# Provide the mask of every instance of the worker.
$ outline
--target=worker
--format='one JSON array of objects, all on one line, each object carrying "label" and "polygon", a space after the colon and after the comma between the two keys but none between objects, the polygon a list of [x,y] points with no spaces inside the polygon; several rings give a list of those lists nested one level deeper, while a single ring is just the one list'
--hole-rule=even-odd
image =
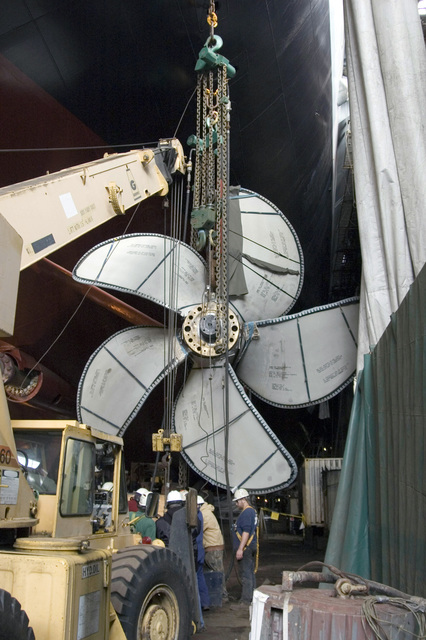
[{"label": "worker", "polygon": [[238,517],[236,522],[233,527],[233,545],[235,553],[235,557],[238,563],[238,570],[242,586],[241,598],[239,602],[231,606],[231,610],[247,610],[252,601],[253,592],[256,586],[255,576],[256,562],[256,558],[258,550],[258,518],[256,510],[250,504],[250,499],[247,490],[243,488],[237,488],[234,493],[233,501],[241,512]]},{"label": "worker", "polygon": [[105,493],[107,497],[107,501],[110,502],[112,501],[113,491],[113,486],[114,488],[113,482],[109,481],[107,481],[102,484],[100,491]]},{"label": "worker", "polygon": [[130,512],[134,512],[138,511],[139,503],[139,495],[136,491],[135,494],[128,498],[128,511]]},{"label": "worker", "polygon": [[200,496],[201,501],[200,510],[203,517],[203,543],[205,555],[204,562],[205,566],[210,570],[222,573],[222,601],[227,602],[229,598],[226,588],[223,559],[224,551],[224,541],[220,526],[214,512],[214,506],[208,503]]},{"label": "worker", "polygon": [[114,486],[112,481],[105,481],[102,485],[99,491],[96,493],[94,510],[93,513],[94,517],[99,519],[100,526],[106,529],[112,525],[112,506],[113,492]]},{"label": "worker", "polygon": [[140,534],[142,538],[150,538],[151,541],[155,539],[156,535],[156,525],[153,519],[146,515],[146,509],[148,496],[152,494],[152,492],[144,488],[139,488],[135,494],[135,499],[138,499],[138,510],[135,512],[130,512],[131,529],[132,531]]},{"label": "worker", "polygon": [[163,541],[166,547],[168,547],[170,538],[171,525],[174,513],[183,507],[183,501],[180,492],[176,490],[173,490],[168,493],[166,501],[166,513],[156,521],[156,537]]},{"label": "worker", "polygon": [[197,553],[195,554],[197,581],[201,607],[203,611],[209,610],[210,606],[210,598],[208,589],[204,575],[204,568],[205,552],[203,544],[203,516],[201,512],[201,505],[204,504],[204,500],[201,496],[197,496],[197,515],[198,523],[196,539]]}]

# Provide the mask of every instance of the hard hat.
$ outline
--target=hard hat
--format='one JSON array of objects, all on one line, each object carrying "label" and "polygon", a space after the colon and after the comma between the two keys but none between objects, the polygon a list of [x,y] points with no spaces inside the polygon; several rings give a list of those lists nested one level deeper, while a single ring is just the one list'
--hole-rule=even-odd
[{"label": "hard hat", "polygon": [[136,491],[136,492],[135,496],[138,501],[139,506],[144,507],[146,507],[147,498],[150,493],[152,493],[152,492],[145,488],[141,488]]},{"label": "hard hat", "polygon": [[111,482],[106,482],[102,485],[101,490],[102,491],[111,492],[113,489],[113,483]]},{"label": "hard hat", "polygon": [[204,499],[199,495],[197,495],[197,505],[201,505],[205,503]]},{"label": "hard hat", "polygon": [[248,498],[249,496],[247,490],[242,488],[243,489],[236,489],[232,501],[237,501],[244,498]]},{"label": "hard hat", "polygon": [[187,491],[189,490],[180,490],[181,500],[184,502],[186,502],[186,497],[189,492]]},{"label": "hard hat", "polygon": [[179,491],[175,490],[173,490],[169,492],[167,498],[167,504],[174,502],[182,502],[182,497]]},{"label": "hard hat", "polygon": [[165,547],[165,544],[163,540],[156,538],[152,541],[152,545],[158,547]]}]

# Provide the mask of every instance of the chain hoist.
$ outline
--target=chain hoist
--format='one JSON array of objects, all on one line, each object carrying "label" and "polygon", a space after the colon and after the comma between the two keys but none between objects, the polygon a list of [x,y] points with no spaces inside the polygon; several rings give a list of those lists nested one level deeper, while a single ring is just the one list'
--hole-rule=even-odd
[{"label": "chain hoist", "polygon": [[[200,316],[198,324],[202,344],[201,355],[218,355],[228,349],[230,325],[235,325],[233,314],[230,319],[228,307],[227,264],[228,246],[227,242],[228,220],[228,165],[230,116],[230,104],[227,81],[237,73],[228,60],[218,53],[223,43],[222,39],[213,32],[218,23],[214,2],[210,2],[207,20],[210,27],[210,35],[200,53],[195,69],[198,73],[197,82],[197,102],[196,135],[187,140],[189,144],[195,145],[195,160],[193,206],[191,214],[191,244],[197,251],[205,251],[209,275],[201,307],[196,314]],[[186,326],[186,331],[193,344],[194,334],[192,326]]]}]

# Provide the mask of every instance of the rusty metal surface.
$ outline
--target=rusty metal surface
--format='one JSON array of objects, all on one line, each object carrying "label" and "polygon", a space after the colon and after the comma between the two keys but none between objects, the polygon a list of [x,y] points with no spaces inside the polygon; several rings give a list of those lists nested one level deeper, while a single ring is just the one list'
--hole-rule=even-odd
[{"label": "rusty metal surface", "polygon": [[[279,586],[262,586],[257,590],[268,596],[264,610],[261,634],[257,640],[280,640],[284,638],[291,640],[376,640],[376,636],[367,624],[362,611],[363,597],[336,598],[334,589],[297,589],[290,593],[282,591]],[[388,635],[389,640],[409,640],[417,631],[413,614],[409,611],[388,603],[381,603],[377,608],[382,625]],[[283,632],[287,628],[287,635]]]},{"label": "rusty metal surface", "polygon": [[[264,589],[270,589],[269,593],[274,593],[274,585],[280,590],[283,569],[295,570],[310,561],[323,559],[323,551],[310,547],[303,542],[302,536],[290,535],[282,535],[283,536],[261,538],[260,545],[259,567],[256,576],[256,583]],[[241,593],[241,587],[235,565],[227,581],[227,590],[232,599],[229,603],[223,602],[222,607],[210,607],[209,611],[203,612],[206,628],[203,632],[195,634],[194,639],[205,640],[249,640],[249,635],[252,634],[250,614],[247,610],[236,611],[230,608],[239,600]],[[225,562],[225,568],[229,569],[231,554],[229,547],[229,541],[225,538],[226,543]]]},{"label": "rusty metal surface", "polygon": [[282,587],[284,591],[292,591],[294,586],[298,584],[302,584],[307,582],[320,583],[335,583],[337,577],[329,573],[327,574],[319,572],[309,571],[296,571],[298,572],[283,571],[282,576]]}]

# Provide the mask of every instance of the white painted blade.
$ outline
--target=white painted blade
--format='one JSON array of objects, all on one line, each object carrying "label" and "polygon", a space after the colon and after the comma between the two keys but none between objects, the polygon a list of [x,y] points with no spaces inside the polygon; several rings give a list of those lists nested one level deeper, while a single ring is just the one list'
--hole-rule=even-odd
[{"label": "white painted blade", "polygon": [[186,355],[176,338],[169,340],[163,328],[153,327],[131,327],[117,333],[104,342],[91,357],[86,365],[79,384],[77,402],[78,420],[109,434],[122,435],[156,385],[185,359]]},{"label": "white painted blade", "polygon": [[[239,383],[230,364],[227,371],[223,360],[215,366],[192,370],[176,402],[174,414],[174,429],[183,436],[183,455],[188,464],[199,474],[208,481],[217,486],[227,488],[225,466],[228,459],[229,484],[231,488],[241,486],[254,493],[265,493],[277,490],[290,485],[296,479],[297,467],[292,458],[255,408]],[[229,439],[228,456],[225,449],[226,419],[225,406],[229,406]],[[227,398],[226,385],[230,394]]]},{"label": "white painted blade", "polygon": [[281,407],[309,406],[323,401],[334,396],[352,380],[356,368],[359,303],[357,299],[353,298],[281,318],[257,323],[259,338],[250,340],[236,370],[239,379],[252,390],[254,394],[269,403]]},{"label": "white painted blade", "polygon": [[184,243],[159,234],[131,234],[106,241],[94,247],[80,259],[73,271],[73,278],[80,282],[134,294],[152,301],[185,315],[184,310],[200,303],[205,287],[205,264],[200,255]]},{"label": "white painted blade", "polygon": [[[242,261],[245,280],[248,292],[246,295],[230,296],[230,305],[236,309],[244,321],[253,321],[278,317],[288,312],[294,304],[299,295],[303,282],[303,255],[299,241],[293,228],[280,210],[260,195],[245,189],[240,189],[239,195],[230,197],[238,202],[241,214],[242,237]],[[230,252],[232,252],[233,232],[231,226],[229,235]],[[232,285],[230,282],[230,294]]]}]

